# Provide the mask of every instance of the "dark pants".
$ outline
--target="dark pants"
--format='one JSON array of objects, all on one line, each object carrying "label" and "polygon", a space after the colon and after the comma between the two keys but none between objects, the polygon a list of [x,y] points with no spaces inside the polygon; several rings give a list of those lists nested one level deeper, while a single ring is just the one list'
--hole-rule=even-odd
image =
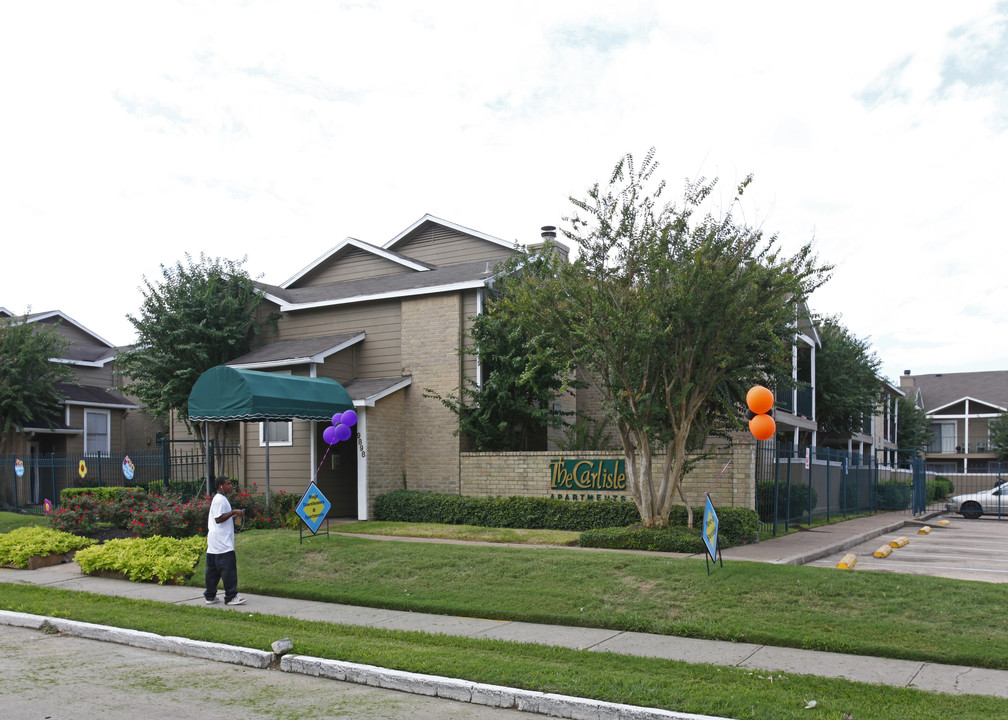
[{"label": "dark pants", "polygon": [[216,554],[206,553],[205,589],[204,595],[207,600],[213,599],[216,595],[219,580],[223,582],[225,594],[225,602],[231,601],[237,594],[237,580],[236,557],[234,550],[226,553]]}]

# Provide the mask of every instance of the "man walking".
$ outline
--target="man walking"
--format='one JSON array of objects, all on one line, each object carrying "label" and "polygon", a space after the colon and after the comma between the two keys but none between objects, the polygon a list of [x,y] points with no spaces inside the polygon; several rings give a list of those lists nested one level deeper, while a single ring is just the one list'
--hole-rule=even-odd
[{"label": "man walking", "polygon": [[237,594],[237,578],[236,557],[234,549],[234,516],[244,517],[244,510],[233,510],[227,497],[232,490],[231,480],[225,476],[219,476],[216,481],[217,492],[212,500],[208,516],[207,547],[204,596],[208,605],[220,602],[217,593],[218,582],[222,581],[224,588],[224,602],[228,605],[242,605],[247,600]]}]

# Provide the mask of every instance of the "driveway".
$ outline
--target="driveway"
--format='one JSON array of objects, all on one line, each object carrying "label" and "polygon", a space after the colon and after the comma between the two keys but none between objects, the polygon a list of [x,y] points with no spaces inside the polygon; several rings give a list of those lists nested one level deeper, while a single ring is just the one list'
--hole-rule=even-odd
[{"label": "driveway", "polygon": [[[898,531],[880,536],[850,549],[806,564],[821,567],[835,567],[848,552],[857,555],[856,571],[873,571],[935,576],[998,583],[1008,582],[1008,520],[984,517],[974,520],[967,520],[958,515],[947,514],[919,524],[908,524]],[[887,558],[874,558],[875,550],[902,536],[910,541],[903,548],[894,548]],[[925,535],[917,534],[923,524],[931,528],[931,532]],[[942,519],[949,520],[948,526],[939,526],[936,521]]]}]

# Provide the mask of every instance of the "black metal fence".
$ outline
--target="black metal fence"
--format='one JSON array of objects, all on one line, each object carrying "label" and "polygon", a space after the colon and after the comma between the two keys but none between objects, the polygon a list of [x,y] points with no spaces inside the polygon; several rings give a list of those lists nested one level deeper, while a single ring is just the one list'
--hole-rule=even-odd
[{"label": "black metal fence", "polygon": [[[41,513],[47,500],[55,507],[60,504],[60,493],[64,488],[84,487],[135,486],[187,493],[195,493],[204,489],[207,475],[207,445],[196,442],[166,442],[159,448],[107,455],[90,455],[67,453],[50,453],[20,457],[13,455],[0,457],[0,509]],[[236,478],[240,467],[240,452],[238,444],[215,447],[211,441],[210,454],[213,459],[211,475],[224,474]]]},{"label": "black metal fence", "polygon": [[936,509],[944,509],[945,494],[936,487],[929,488],[923,461],[908,454],[898,454],[900,461],[892,465],[881,463],[875,455],[863,455],[822,447],[800,447],[787,443],[766,441],[757,443],[756,506],[762,528],[772,534],[786,532],[794,525],[811,525],[816,522],[828,522],[868,513],[902,511],[915,515]]}]

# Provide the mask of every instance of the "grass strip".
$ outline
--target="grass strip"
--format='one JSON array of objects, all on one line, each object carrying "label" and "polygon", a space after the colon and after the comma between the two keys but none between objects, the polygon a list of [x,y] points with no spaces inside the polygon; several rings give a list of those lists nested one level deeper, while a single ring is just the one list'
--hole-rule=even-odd
[{"label": "grass strip", "polygon": [[577,546],[580,533],[575,531],[484,527],[480,526],[431,523],[416,523],[381,521],[363,521],[332,526],[331,532],[358,534],[424,538],[458,541],[471,541],[507,544]]},{"label": "grass strip", "polygon": [[[237,541],[240,589],[251,593],[449,615],[646,632],[1008,670],[1008,616],[1003,611],[1003,585],[901,574],[844,572],[826,568],[781,566],[761,563],[727,562],[708,576],[703,560],[564,548],[475,546],[414,542],[389,542],[336,535],[308,537],[300,544],[294,531],[256,531],[239,534]],[[983,628],[984,642],[964,642],[962,628]],[[193,587],[202,586],[202,565],[189,582]]]},{"label": "grass strip", "polygon": [[782,720],[813,717],[805,708],[809,700],[816,700],[814,716],[903,720],[908,717],[934,716],[976,720],[1008,716],[1008,701],[991,697],[943,694],[800,675],[763,672],[509,642],[349,626],[192,606],[184,606],[17,584],[0,584],[0,608],[266,650],[274,640],[289,636],[297,653],[397,669],[622,703],[750,720]]}]

